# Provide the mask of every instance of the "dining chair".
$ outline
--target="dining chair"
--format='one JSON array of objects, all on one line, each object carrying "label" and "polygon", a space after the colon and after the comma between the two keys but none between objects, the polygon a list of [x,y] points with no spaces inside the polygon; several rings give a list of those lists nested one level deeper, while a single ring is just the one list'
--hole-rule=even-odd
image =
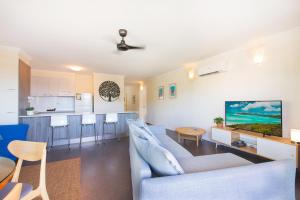
[{"label": "dining chair", "polygon": [[18,160],[14,174],[11,182],[7,184],[4,188],[4,190],[8,190],[8,189],[12,190],[19,180],[19,176],[21,169],[23,160],[28,161],[41,161],[39,180],[39,184],[37,188],[33,190],[32,186],[26,183],[22,183],[22,187],[21,198],[23,200],[30,200],[35,198],[41,196],[43,200],[49,200],[49,198],[46,187],[46,159],[47,149],[46,151],[47,144],[40,142],[33,142],[16,140],[9,143],[8,148],[11,153],[18,158]]},{"label": "dining chair", "polygon": [[[105,144],[105,125],[109,125],[110,124],[114,125],[115,135],[116,138],[117,136],[117,129],[118,117],[118,113],[106,113],[104,122],[103,123],[102,138],[102,140]],[[120,141],[120,138],[117,139]]]},{"label": "dining chair", "polygon": [[12,190],[7,194],[5,198],[2,199],[4,200],[20,200],[21,193],[22,189],[22,185],[23,184],[20,183],[16,184]]}]

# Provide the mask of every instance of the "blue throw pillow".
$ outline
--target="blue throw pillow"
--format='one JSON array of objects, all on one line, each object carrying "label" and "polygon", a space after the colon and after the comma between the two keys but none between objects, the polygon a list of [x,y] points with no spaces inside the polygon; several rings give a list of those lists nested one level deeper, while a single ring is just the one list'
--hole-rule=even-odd
[{"label": "blue throw pillow", "polygon": [[131,135],[135,135],[135,136],[143,139],[148,140],[155,143],[160,144],[149,134],[148,134],[146,130],[137,126],[134,124],[129,124],[129,131]]},{"label": "blue throw pillow", "polygon": [[130,128],[131,125],[134,125],[142,129],[149,135],[159,144],[161,144],[157,137],[155,136],[149,128],[147,124],[141,119],[138,119],[134,120],[127,120],[127,122]]},{"label": "blue throw pillow", "polygon": [[184,172],[182,168],[176,159],[171,152],[170,152],[166,149],[155,142],[152,142],[155,140],[148,140],[147,138],[143,137],[139,137],[139,133],[138,135],[136,132],[131,135],[136,148],[138,152],[144,160],[148,163],[155,173],[162,176],[166,176],[183,174]]}]

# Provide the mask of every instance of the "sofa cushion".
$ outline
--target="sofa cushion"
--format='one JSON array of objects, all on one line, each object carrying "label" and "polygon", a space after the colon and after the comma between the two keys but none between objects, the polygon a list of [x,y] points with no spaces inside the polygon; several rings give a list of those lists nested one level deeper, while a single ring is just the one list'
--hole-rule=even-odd
[{"label": "sofa cushion", "polygon": [[184,158],[178,159],[178,161],[182,167],[186,174],[187,173],[191,173],[221,169],[235,167],[254,164],[253,163],[247,160],[235,155],[231,153],[222,153],[220,154],[214,154],[210,155],[198,156],[190,158]]},{"label": "sofa cushion", "polygon": [[153,137],[149,134],[148,134],[146,130],[137,126],[134,124],[129,124],[130,135],[131,134],[132,134],[140,138],[142,138],[158,144],[160,144],[156,141],[159,141]]},{"label": "sofa cushion", "polygon": [[133,124],[139,127],[141,127],[145,126],[145,124],[144,120],[143,120],[139,118],[140,119],[127,119],[127,124]]},{"label": "sofa cushion", "polygon": [[144,130],[145,132],[146,133],[152,137],[152,139],[154,139],[159,145],[160,143],[160,141],[158,139],[152,132],[149,128],[147,124],[143,121],[145,120],[140,119],[132,120],[134,119],[130,119],[128,120],[127,121],[127,122],[129,126],[129,127],[133,125],[138,127]]},{"label": "sofa cushion", "polygon": [[[182,168],[172,153],[152,140],[148,140],[147,138],[139,137],[140,134],[133,133],[131,136],[133,140],[135,146],[138,152],[141,156],[150,166],[155,173],[159,175],[164,176],[183,174],[184,172]],[[131,129],[135,131],[139,131],[136,129]],[[139,129],[142,131],[144,130]]]},{"label": "sofa cushion", "polygon": [[161,146],[162,146],[170,151],[177,159],[182,158],[190,158],[194,156],[187,150],[179,144],[166,134],[155,134],[158,139],[160,142]]}]

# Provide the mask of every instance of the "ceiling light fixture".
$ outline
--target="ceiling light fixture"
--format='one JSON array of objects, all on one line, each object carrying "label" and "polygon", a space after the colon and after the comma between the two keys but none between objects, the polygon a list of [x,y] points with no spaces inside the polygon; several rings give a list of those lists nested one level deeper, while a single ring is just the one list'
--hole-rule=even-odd
[{"label": "ceiling light fixture", "polygon": [[83,70],[83,67],[74,65],[70,66],[67,67],[72,70],[73,71],[74,71],[78,72]]},{"label": "ceiling light fixture", "polygon": [[194,70],[192,69],[188,72],[188,76],[190,80],[193,80],[195,76]]},{"label": "ceiling light fixture", "polygon": [[265,49],[262,45],[261,47],[257,47],[257,48],[253,50],[253,62],[258,65],[259,65],[263,63],[265,59]]},{"label": "ceiling light fixture", "polygon": [[261,64],[262,63],[264,59],[264,55],[262,53],[260,54],[256,54],[254,57],[254,63],[257,64]]}]

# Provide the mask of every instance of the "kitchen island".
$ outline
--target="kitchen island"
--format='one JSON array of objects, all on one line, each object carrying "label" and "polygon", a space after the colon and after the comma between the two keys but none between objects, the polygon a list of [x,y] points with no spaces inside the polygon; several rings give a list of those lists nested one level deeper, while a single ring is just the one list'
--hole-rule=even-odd
[{"label": "kitchen island", "polygon": [[[67,128],[70,134],[71,139],[71,143],[79,143],[80,139],[81,125],[81,117],[82,113],[72,113],[68,112],[66,113],[45,113],[37,114],[30,116],[19,116],[19,123],[28,124],[29,128],[27,136],[27,140],[31,141],[44,142],[50,142],[49,138],[51,134],[50,121],[51,115],[68,115],[69,126]],[[134,119],[138,118],[138,114],[135,112],[119,112],[118,114],[117,135],[122,137],[128,135],[128,127],[126,121],[128,119]],[[95,113],[97,122],[95,127],[100,140],[102,139],[103,123],[105,118],[105,114],[101,113]],[[94,141],[94,133],[93,126],[86,126],[83,130],[82,142]],[[114,138],[114,127],[106,124],[105,129],[105,139],[109,139]],[[54,138],[66,138],[67,133],[66,128],[56,128]],[[67,144],[67,140],[57,140],[53,145],[60,145]]]}]

